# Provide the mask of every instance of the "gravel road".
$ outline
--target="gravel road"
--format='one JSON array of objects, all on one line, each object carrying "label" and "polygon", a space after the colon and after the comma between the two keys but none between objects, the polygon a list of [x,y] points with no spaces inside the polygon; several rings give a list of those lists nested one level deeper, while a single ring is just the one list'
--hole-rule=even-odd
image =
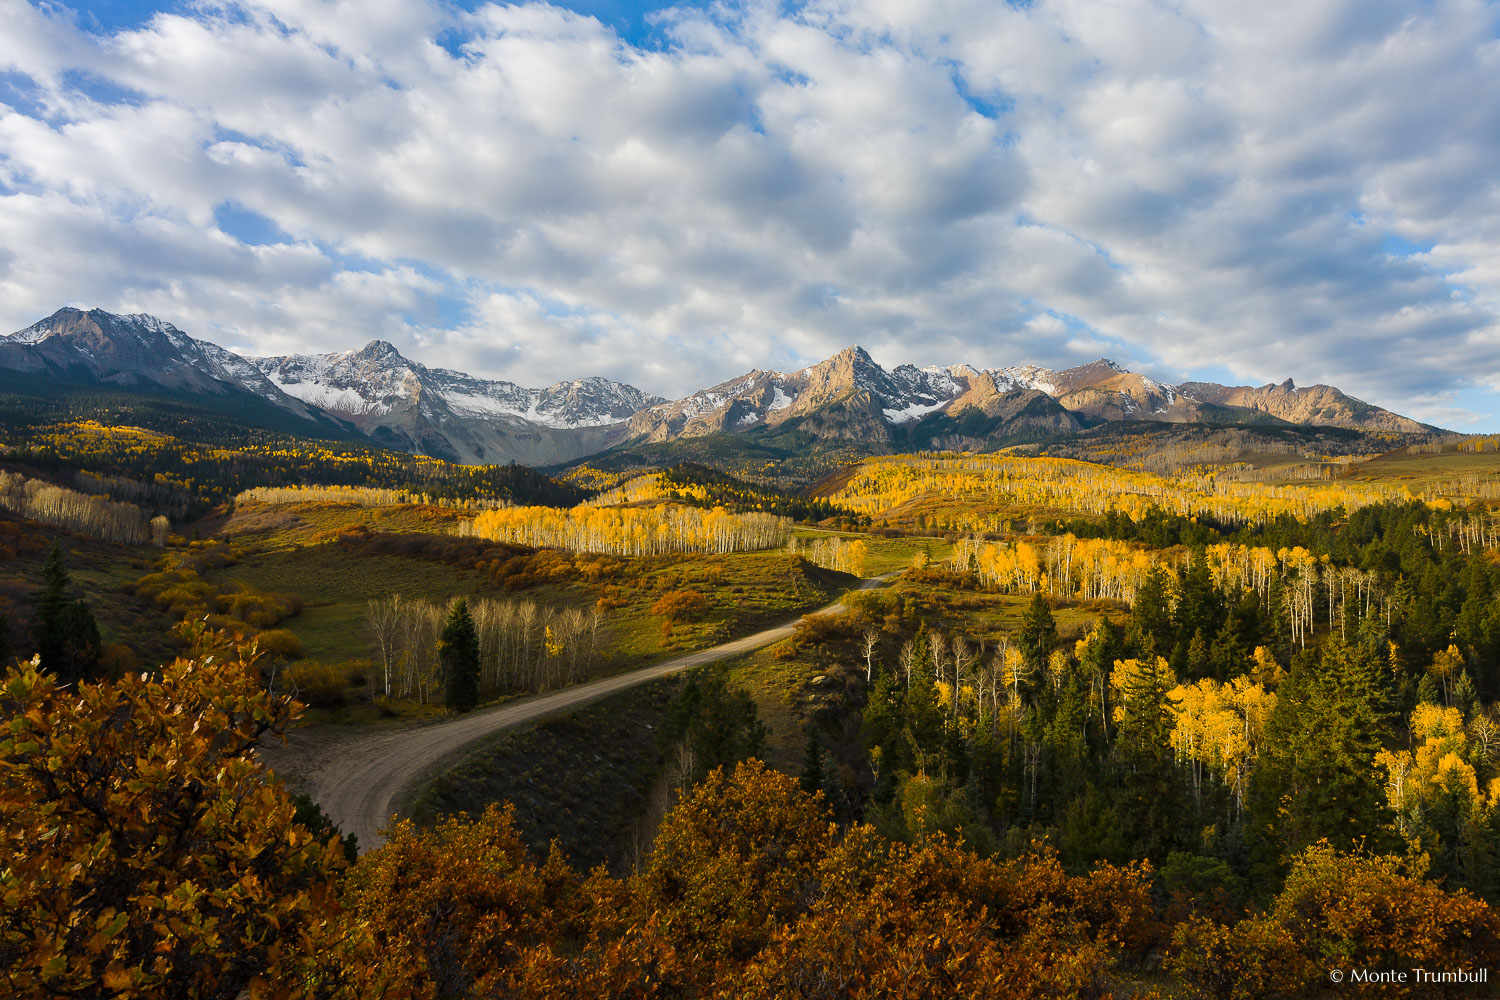
[{"label": "gravel road", "polygon": [[[573,709],[631,687],[697,666],[733,657],[785,638],[792,633],[800,619],[711,648],[679,656],[645,668],[433,722],[399,724],[372,730],[326,726],[293,729],[284,745],[278,740],[263,746],[260,751],[272,769],[302,790],[307,791],[345,832],[356,834],[362,853],[385,842],[379,831],[389,824],[398,804],[425,774],[435,772],[451,757],[453,764],[470,744],[501,731]],[[896,574],[864,581],[860,589],[877,588]],[[844,606],[835,602],[820,611],[840,613]]]}]

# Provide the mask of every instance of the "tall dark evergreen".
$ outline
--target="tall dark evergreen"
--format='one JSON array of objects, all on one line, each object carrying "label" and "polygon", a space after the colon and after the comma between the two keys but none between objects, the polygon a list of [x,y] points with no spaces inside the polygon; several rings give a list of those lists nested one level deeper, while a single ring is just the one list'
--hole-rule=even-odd
[{"label": "tall dark evergreen", "polygon": [[93,676],[96,671],[101,647],[101,637],[96,621],[85,603],[80,599],[69,600],[68,591],[69,579],[60,545],[54,544],[43,566],[43,587],[37,599],[36,640],[42,666],[66,683]]},{"label": "tall dark evergreen", "polygon": [[1035,665],[1045,661],[1048,655],[1060,643],[1055,620],[1046,598],[1039,592],[1034,594],[1023,619],[1021,631],[1018,640],[1024,656]]},{"label": "tall dark evergreen", "polygon": [[1175,631],[1172,620],[1167,574],[1160,566],[1152,566],[1138,590],[1132,607],[1127,631],[1129,641],[1138,651],[1140,656],[1148,658],[1156,655],[1167,656],[1172,652],[1175,642]]},{"label": "tall dark evergreen", "polygon": [[1375,757],[1385,743],[1394,739],[1385,695],[1392,683],[1378,648],[1342,646],[1334,640],[1327,649],[1299,655],[1278,691],[1277,705],[1268,722],[1265,742],[1252,784],[1252,816],[1262,856],[1289,857],[1324,838],[1343,848],[1363,843],[1375,848],[1381,825],[1371,818],[1381,816],[1385,801],[1382,774]]},{"label": "tall dark evergreen", "polygon": [[811,794],[821,789],[824,781],[823,752],[822,742],[816,726],[809,723],[803,765],[799,780],[803,790]]},{"label": "tall dark evergreen", "polygon": [[[663,750],[669,752],[675,747],[685,747],[694,765],[693,782],[700,780],[716,767],[732,768],[737,762],[760,755],[765,745],[766,727],[760,720],[755,700],[744,687],[729,687],[728,669],[721,663],[695,670],[690,674],[682,692],[671,707],[657,735]],[[822,773],[826,780],[828,761],[826,756],[820,758]]]},{"label": "tall dark evergreen", "polygon": [[480,659],[477,630],[465,598],[461,598],[455,601],[444,624],[439,643],[439,655],[445,686],[445,705],[451,711],[462,713],[477,707],[479,696]]}]

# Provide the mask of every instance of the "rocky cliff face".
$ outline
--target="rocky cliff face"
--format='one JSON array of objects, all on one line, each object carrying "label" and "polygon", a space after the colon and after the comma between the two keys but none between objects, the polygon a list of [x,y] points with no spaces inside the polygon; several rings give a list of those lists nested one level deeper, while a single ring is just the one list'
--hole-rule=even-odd
[{"label": "rocky cliff face", "polygon": [[1356,428],[1361,430],[1418,433],[1434,430],[1430,426],[1350,396],[1332,386],[1320,385],[1299,388],[1289,379],[1279,384],[1270,384],[1259,387],[1229,386],[1203,382],[1188,382],[1178,387],[1180,392],[1201,402],[1258,411],[1292,423]]}]

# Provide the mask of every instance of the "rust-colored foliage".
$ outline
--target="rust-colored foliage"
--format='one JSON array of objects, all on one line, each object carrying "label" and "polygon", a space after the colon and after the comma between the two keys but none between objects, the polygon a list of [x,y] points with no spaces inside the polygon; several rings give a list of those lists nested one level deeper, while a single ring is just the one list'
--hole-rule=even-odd
[{"label": "rust-colored foliage", "polygon": [[569,878],[556,854],[541,867],[526,860],[508,812],[492,810],[478,821],[454,820],[426,833],[399,825],[389,846],[361,860],[350,880],[350,911],[371,933],[363,990],[423,997],[608,998],[877,997],[1102,996],[1106,976],[1122,954],[1140,955],[1160,942],[1145,869],[1103,867],[1089,876],[1069,877],[1050,851],[1006,863],[987,860],[940,836],[919,847],[890,842],[865,825],[838,838],[817,797],[801,791],[795,780],[751,760],[729,773],[718,770],[683,799],[665,820],[646,870],[622,882],[598,872],[583,881]]},{"label": "rust-colored foliage", "polygon": [[[1310,847],[1298,858],[1281,894],[1265,914],[1240,921],[1231,927],[1198,918],[1178,927],[1169,965],[1184,976],[1202,996],[1220,998],[1294,997],[1316,992],[1328,979],[1329,970],[1434,970],[1473,970],[1500,964],[1500,914],[1483,901],[1462,891],[1451,893],[1402,869],[1401,859],[1386,856],[1339,853],[1325,841]],[[1383,996],[1426,996],[1434,987],[1413,981],[1367,987]]]},{"label": "rust-colored foliage", "polygon": [[362,859],[350,872],[343,900],[361,933],[367,936],[377,961],[361,960],[345,971],[356,985],[355,995],[391,995],[427,998],[465,997],[489,992],[513,965],[548,967],[544,957],[551,942],[569,940],[574,923],[568,913],[578,880],[556,853],[544,866],[533,863],[513,823],[512,809],[492,807],[473,821],[462,815],[446,819],[430,830],[419,830],[406,820],[389,830],[387,845]]},{"label": "rust-colored foliage", "polygon": [[250,995],[307,993],[307,960],[326,941],[337,907],[332,876],[343,863],[336,841],[321,843],[294,820],[294,806],[281,785],[269,782],[252,749],[263,734],[282,729],[300,707],[288,699],[269,699],[259,687],[248,650],[175,661],[155,676],[131,673],[116,681],[64,689],[33,663],[12,667],[2,682],[7,721],[0,733],[0,832],[5,860],[0,876],[0,955],[11,996],[235,997],[248,988]]},{"label": "rust-colored foliage", "polygon": [[836,833],[818,800],[801,791],[795,778],[769,769],[754,759],[737,766],[732,775],[715,770],[671,811],[659,831],[650,864],[637,882],[640,908],[661,918],[666,934],[682,945],[711,958],[728,957],[745,958],[763,945],[776,925],[792,918],[812,900],[819,865]]}]

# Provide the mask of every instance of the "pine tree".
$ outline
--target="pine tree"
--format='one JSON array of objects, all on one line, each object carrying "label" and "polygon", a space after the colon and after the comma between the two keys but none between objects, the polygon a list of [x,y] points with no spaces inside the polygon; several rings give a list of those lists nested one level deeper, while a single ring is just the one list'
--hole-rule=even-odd
[{"label": "pine tree", "polygon": [[1424,673],[1417,684],[1417,704],[1436,705],[1441,702],[1441,695],[1431,674]]},{"label": "pine tree", "polygon": [[1262,848],[1284,858],[1326,837],[1336,845],[1350,845],[1367,837],[1372,845],[1382,833],[1383,782],[1375,758],[1390,734],[1385,692],[1391,687],[1384,658],[1376,648],[1342,646],[1335,641],[1329,648],[1299,656],[1278,691],[1278,699],[1267,725],[1265,741],[1252,783],[1252,811]]},{"label": "pine tree", "polygon": [[799,780],[801,788],[810,794],[820,790],[823,785],[823,751],[821,739],[816,726],[809,724],[808,734],[802,771]]},{"label": "pine tree", "polygon": [[98,626],[86,604],[80,599],[69,601],[68,596],[68,578],[60,545],[54,545],[45,562],[43,570],[43,588],[37,599],[37,645],[43,669],[52,673],[65,684],[92,676],[97,665],[101,642]]},{"label": "pine tree", "polygon": [[1168,576],[1160,566],[1153,566],[1148,572],[1135,597],[1127,629],[1129,642],[1143,659],[1169,654],[1175,643],[1167,592]]},{"label": "pine tree", "polygon": [[1189,640],[1200,631],[1205,637],[1215,635],[1221,622],[1221,609],[1218,595],[1215,590],[1205,551],[1201,547],[1192,553],[1192,565],[1182,577],[1180,595],[1174,615],[1178,641]]},{"label": "pine tree", "polygon": [[1033,597],[1024,617],[1018,643],[1023,653],[1032,664],[1039,665],[1045,662],[1049,653],[1058,645],[1059,639],[1055,621],[1045,597],[1039,591]]},{"label": "pine tree", "polygon": [[439,641],[439,655],[445,687],[445,705],[451,711],[459,713],[471,710],[477,706],[479,697],[480,659],[477,631],[466,600],[460,597],[453,605],[445,622]]}]

